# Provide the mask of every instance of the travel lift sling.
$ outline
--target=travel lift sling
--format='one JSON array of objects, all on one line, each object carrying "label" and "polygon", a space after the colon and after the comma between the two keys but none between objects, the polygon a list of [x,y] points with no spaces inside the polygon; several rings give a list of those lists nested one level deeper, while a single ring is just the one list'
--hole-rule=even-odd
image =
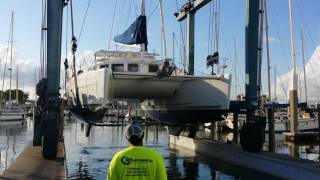
[{"label": "travel lift sling", "polygon": [[[37,104],[37,108],[39,113],[35,114],[37,121],[35,124],[33,145],[43,145],[43,157],[49,159],[55,158],[57,154],[58,140],[58,123],[61,101],[59,91],[61,54],[62,12],[65,5],[65,0],[49,1],[47,8],[47,68],[47,77],[39,81],[37,85],[37,94],[39,97]],[[246,56],[245,76],[247,121],[240,134],[240,141],[243,149],[248,151],[257,152],[261,150],[262,145],[264,138],[264,132],[263,121],[265,121],[265,117],[257,116],[256,112],[258,105],[258,99],[257,88],[258,50],[258,37],[259,15],[259,6],[260,0],[246,0],[247,5],[246,8]],[[194,16],[197,11],[212,0],[191,0],[187,3],[188,7],[183,11],[179,11],[176,15],[178,20],[188,19],[188,45],[187,49],[188,73],[193,75],[194,71]]]}]

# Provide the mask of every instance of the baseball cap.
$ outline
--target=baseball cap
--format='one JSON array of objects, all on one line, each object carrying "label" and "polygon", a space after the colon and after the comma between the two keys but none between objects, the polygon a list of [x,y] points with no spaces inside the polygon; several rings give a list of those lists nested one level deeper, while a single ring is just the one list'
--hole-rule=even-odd
[{"label": "baseball cap", "polygon": [[138,122],[130,122],[126,127],[125,131],[126,135],[127,138],[130,139],[130,137],[134,136],[134,135],[141,139],[142,138],[143,138],[144,133],[142,129],[142,124]]}]

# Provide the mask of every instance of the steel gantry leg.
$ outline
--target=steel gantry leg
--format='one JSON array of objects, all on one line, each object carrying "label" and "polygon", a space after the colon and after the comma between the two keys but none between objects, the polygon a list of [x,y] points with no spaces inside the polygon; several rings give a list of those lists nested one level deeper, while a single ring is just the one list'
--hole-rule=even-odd
[{"label": "steel gantry leg", "polygon": [[59,91],[60,79],[60,72],[61,50],[62,19],[62,15],[64,3],[64,0],[48,0],[47,3],[47,51],[47,77],[44,94],[45,98],[44,97],[45,106],[43,114],[43,157],[49,159],[55,158],[57,154],[58,138],[58,122],[60,107]]},{"label": "steel gantry leg", "polygon": [[259,11],[260,4],[263,0],[246,0],[246,26],[245,33],[246,37],[245,48],[245,92],[247,116],[246,123],[240,132],[240,143],[243,149],[247,151],[254,152],[259,152],[262,148],[264,138],[265,118],[262,117],[261,114],[257,113],[258,107],[259,89],[258,84],[259,80],[258,71],[259,65],[258,61],[258,57],[259,27],[259,17],[260,9]]}]

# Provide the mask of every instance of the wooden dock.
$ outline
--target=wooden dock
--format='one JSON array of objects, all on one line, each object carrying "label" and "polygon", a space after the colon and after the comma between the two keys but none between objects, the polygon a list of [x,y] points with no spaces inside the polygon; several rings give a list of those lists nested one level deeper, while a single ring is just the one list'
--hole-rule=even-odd
[{"label": "wooden dock", "polygon": [[47,160],[42,157],[42,146],[36,146],[28,145],[25,149],[14,161],[4,173],[0,178],[0,179],[7,180],[44,180],[42,179],[49,180],[63,180],[67,179],[67,173],[66,169],[65,158],[64,143],[60,142],[58,148],[58,154],[56,159],[52,160]]},{"label": "wooden dock", "polygon": [[171,148],[180,147],[187,149],[212,157],[212,160],[217,159],[233,165],[240,166],[255,171],[267,174],[273,176],[286,179],[299,179],[318,180],[320,176],[320,163],[310,161],[291,157],[287,155],[267,152],[255,153],[251,153],[243,151],[240,147],[233,145],[215,141],[209,140],[197,139],[193,139],[185,137],[180,136],[180,137],[170,135],[169,140]]}]

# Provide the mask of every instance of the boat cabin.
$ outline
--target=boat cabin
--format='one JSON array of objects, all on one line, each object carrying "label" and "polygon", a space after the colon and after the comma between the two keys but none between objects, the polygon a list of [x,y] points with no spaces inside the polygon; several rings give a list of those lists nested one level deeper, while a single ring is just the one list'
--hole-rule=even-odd
[{"label": "boat cabin", "polygon": [[109,68],[110,65],[113,72],[136,73],[156,74],[161,67],[162,69],[162,61],[160,60],[156,60],[156,54],[151,54],[147,53],[142,56],[142,53],[138,52],[118,51],[106,51],[102,50],[95,53],[95,64],[88,69],[88,71],[91,71],[100,69]]}]

